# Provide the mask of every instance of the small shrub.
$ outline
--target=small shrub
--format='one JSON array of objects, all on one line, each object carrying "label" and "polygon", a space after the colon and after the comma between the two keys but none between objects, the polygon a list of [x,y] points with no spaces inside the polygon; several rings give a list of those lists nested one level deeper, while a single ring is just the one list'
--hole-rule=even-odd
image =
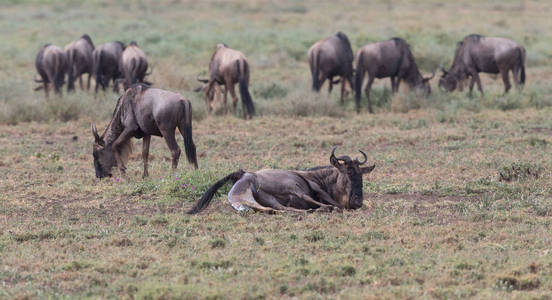
[{"label": "small shrub", "polygon": [[210,242],[210,244],[212,249],[219,248],[224,248],[226,244],[224,240],[222,239],[216,239]]},{"label": "small shrub", "polygon": [[510,182],[516,180],[524,180],[532,178],[539,178],[540,174],[543,172],[543,168],[532,163],[519,162],[515,162],[508,165],[502,167],[498,170],[499,176],[500,181]]},{"label": "small shrub", "polygon": [[324,239],[324,235],[323,233],[319,231],[314,231],[316,232],[312,232],[312,233],[305,236],[305,239],[310,242],[316,242]]}]

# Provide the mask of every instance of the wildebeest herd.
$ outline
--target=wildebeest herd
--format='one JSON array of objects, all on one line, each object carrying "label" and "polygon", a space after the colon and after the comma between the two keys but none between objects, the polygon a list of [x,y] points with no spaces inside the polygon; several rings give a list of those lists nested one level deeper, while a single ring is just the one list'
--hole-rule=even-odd
[{"label": "wildebeest herd", "polygon": [[[171,152],[173,170],[177,167],[181,151],[175,139],[175,131],[177,127],[183,137],[187,161],[198,168],[196,149],[192,136],[192,109],[190,101],[177,93],[151,87],[145,77],[150,74],[146,55],[133,40],[127,47],[121,42],[111,42],[95,47],[89,35],[85,35],[63,48],[49,44],[42,47],[37,55],[35,65],[40,78],[34,80],[42,85],[35,90],[44,89],[47,98],[51,88],[60,95],[67,74],[67,91],[75,90],[74,83],[77,79],[84,90],[82,76],[88,74],[86,90],[89,90],[91,76],[96,80],[95,94],[100,87],[105,90],[111,81],[116,92],[121,84],[125,92],[119,97],[110,122],[101,137],[92,123],[91,128],[94,138],[93,155],[97,178],[110,177],[112,169],[116,164],[121,174],[125,174],[133,137],[143,139],[142,159],[144,164],[143,177],[148,176],[148,158],[151,135],[163,137]],[[362,206],[362,175],[371,172],[375,166],[361,167],[367,160],[367,156],[362,150],[363,161],[345,156],[335,156],[336,147],[331,150],[330,165],[302,171],[292,170],[262,170],[255,172],[238,171],[230,174],[211,186],[188,213],[198,213],[208,205],[217,191],[228,181],[234,182],[227,198],[236,210],[252,210],[266,212],[347,209],[356,209]],[[392,92],[397,92],[401,81],[405,81],[409,88],[426,96],[431,93],[430,81],[435,75],[424,77],[420,72],[408,43],[400,38],[368,44],[360,48],[354,56],[348,37],[341,32],[317,42],[307,52],[312,79],[312,90],[318,92],[327,80],[330,94],[334,84],[342,83],[340,99],[343,104],[348,84],[354,93],[356,109],[359,113],[365,74],[368,78],[365,89],[369,113],[373,113],[370,97],[370,89],[375,79],[390,77]],[[475,82],[483,95],[479,73],[501,74],[506,94],[511,87],[509,76],[511,70],[516,86],[521,88],[525,82],[525,68],[526,52],[524,47],[509,39],[472,34],[457,43],[452,65],[447,71],[441,64],[442,73],[438,86],[446,91],[463,90],[465,80],[469,80],[469,94],[471,98]],[[204,91],[207,111],[212,113],[218,94],[222,94],[225,113],[228,90],[232,98],[232,108],[235,114],[238,99],[234,88],[237,83],[243,106],[244,118],[249,119],[256,113],[249,89],[250,65],[244,54],[221,43],[216,46],[209,63],[207,79],[197,79],[204,84],[195,91]]]}]

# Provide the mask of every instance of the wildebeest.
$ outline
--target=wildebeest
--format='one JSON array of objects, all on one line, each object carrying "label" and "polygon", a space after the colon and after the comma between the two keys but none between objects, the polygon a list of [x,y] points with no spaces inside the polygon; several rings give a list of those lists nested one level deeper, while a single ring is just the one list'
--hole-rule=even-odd
[{"label": "wildebeest", "polygon": [[465,37],[462,41],[458,42],[453,63],[450,69],[447,71],[441,66],[443,73],[439,81],[439,86],[448,91],[452,91],[456,89],[458,82],[466,79],[471,76],[469,88],[469,96],[472,97],[474,83],[477,83],[479,91],[483,95],[483,91],[480,78],[478,74],[479,72],[495,74],[501,73],[505,88],[505,93],[507,93],[511,87],[509,79],[509,71],[512,70],[514,81],[517,87],[521,87],[525,82],[525,62],[526,52],[524,47],[509,39],[493,37],[487,37],[476,34],[472,34]]},{"label": "wildebeest", "polygon": [[70,91],[74,90],[74,82],[76,78],[78,78],[81,89],[85,89],[83,87],[82,74],[88,74],[87,85],[87,91],[90,87],[90,81],[93,71],[93,57],[94,45],[89,35],[84,33],[81,38],[65,46],[65,49],[68,61],[68,83],[67,90]]},{"label": "wildebeest", "polygon": [[161,89],[151,88],[143,84],[135,84],[125,91],[118,101],[111,120],[103,134],[99,136],[95,126],[91,125],[92,133],[95,139],[93,150],[94,164],[97,178],[111,177],[111,168],[116,165],[124,176],[129,155],[132,150],[131,137],[143,138],[142,156],[144,164],[143,177],[148,176],[148,158],[151,135],[164,137],[172,155],[172,168],[176,170],[181,151],[175,139],[175,130],[177,126],[184,139],[184,143],[187,160],[197,169],[196,149],[192,137],[192,109],[190,101],[175,93]]},{"label": "wildebeest", "polygon": [[119,68],[119,61],[126,46],[121,42],[117,41],[103,44],[97,47],[93,52],[94,75],[96,80],[95,93],[97,93],[100,85],[104,91],[109,86],[109,82],[113,81],[115,92],[117,88],[116,81],[121,75]]},{"label": "wildebeest", "polygon": [[366,154],[360,150],[364,157],[362,163],[357,159],[352,159],[348,156],[335,157],[336,146],[331,151],[330,160],[331,166],[316,167],[305,171],[267,169],[254,172],[245,172],[241,170],[230,174],[217,182],[207,190],[188,213],[194,214],[199,212],[208,206],[218,189],[222,187],[227,181],[233,181],[233,186],[227,196],[231,204],[238,211],[251,209],[257,211],[267,212],[280,211],[301,211],[315,209],[359,209],[363,203],[363,184],[362,175],[371,172],[375,166],[361,167],[367,160]]},{"label": "wildebeest", "polygon": [[255,112],[253,101],[248,89],[250,72],[248,60],[242,52],[229,48],[225,43],[218,43],[212,56],[209,65],[209,79],[197,79],[207,85],[204,89],[206,94],[206,101],[208,112],[212,112],[215,93],[215,84],[224,85],[223,94],[223,105],[226,114],[227,111],[227,92],[229,91],[232,97],[232,105],[233,113],[235,113],[238,100],[235,90],[235,84],[238,84],[244,112],[244,119],[251,118]]},{"label": "wildebeest", "polygon": [[61,48],[57,46],[49,44],[45,44],[40,50],[36,57],[35,64],[36,69],[41,78],[40,80],[35,78],[35,82],[44,84],[40,87],[34,89],[37,90],[44,88],[46,97],[49,97],[49,86],[53,85],[55,93],[61,94],[61,89],[64,83],[65,74],[68,67],[66,52]]},{"label": "wildebeest", "polygon": [[124,87],[125,89],[129,88],[132,84],[139,83],[145,83],[149,85],[152,84],[144,80],[145,76],[150,75],[147,72],[148,67],[148,63],[144,52],[140,49],[135,41],[131,41],[130,43],[123,52],[119,61],[119,70],[122,74],[124,78]]},{"label": "wildebeest", "polygon": [[424,78],[421,74],[415,61],[408,43],[404,40],[400,38],[393,38],[390,40],[367,44],[359,49],[356,54],[355,99],[358,113],[360,106],[364,74],[368,72],[368,82],[365,89],[369,112],[373,114],[370,98],[370,90],[375,78],[381,79],[390,76],[392,89],[393,93],[398,92],[400,81],[403,80],[408,84],[410,89],[421,89],[426,97],[431,91],[429,81],[434,77],[435,73],[430,77]]},{"label": "wildebeest", "polygon": [[348,38],[343,32],[339,32],[334,35],[317,42],[308,50],[308,57],[310,69],[312,77],[312,89],[318,93],[327,78],[329,82],[329,93],[331,93],[334,84],[333,77],[337,76],[341,77],[341,102],[343,105],[346,83],[349,82],[350,86],[354,88],[353,79],[353,52]]}]

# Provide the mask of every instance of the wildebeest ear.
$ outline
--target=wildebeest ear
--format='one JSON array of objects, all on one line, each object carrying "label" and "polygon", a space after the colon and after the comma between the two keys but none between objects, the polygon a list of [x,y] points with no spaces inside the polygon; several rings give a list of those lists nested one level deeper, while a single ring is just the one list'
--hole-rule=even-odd
[{"label": "wildebeest ear", "polygon": [[362,168],[361,169],[361,173],[363,174],[367,174],[371,172],[375,167],[375,163],[374,165]]}]

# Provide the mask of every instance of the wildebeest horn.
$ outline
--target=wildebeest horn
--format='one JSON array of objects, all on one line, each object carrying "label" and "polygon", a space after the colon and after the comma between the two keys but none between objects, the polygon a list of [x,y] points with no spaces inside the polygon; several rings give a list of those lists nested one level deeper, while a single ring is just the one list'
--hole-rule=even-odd
[{"label": "wildebeest horn", "polygon": [[37,74],[35,74],[33,79],[35,79],[33,80],[37,83],[43,83],[43,80],[37,79]]},{"label": "wildebeest horn", "polygon": [[443,65],[441,62],[440,67],[441,71],[445,74],[447,74],[447,72],[443,66]]},{"label": "wildebeest horn", "polygon": [[367,161],[367,157],[366,153],[361,150],[358,151],[361,152],[363,154],[364,160],[361,162],[357,160],[357,162],[360,164],[358,165],[362,165],[366,163]]},{"label": "wildebeest horn", "polygon": [[338,146],[334,146],[332,149],[330,157],[330,162],[333,166],[338,167],[340,166],[338,165],[340,165],[338,160],[335,156],[335,151],[337,147]]},{"label": "wildebeest horn", "polygon": [[198,81],[204,83],[208,83],[209,79],[200,79],[200,74],[198,74],[196,78],[197,80]]},{"label": "wildebeest horn", "polygon": [[100,138],[97,131],[96,127],[92,122],[91,125],[91,130],[95,138],[96,143],[97,142],[100,142],[101,139]]},{"label": "wildebeest horn", "polygon": [[433,69],[432,76],[427,78],[429,80],[433,79],[436,73],[435,69],[434,71]]}]

